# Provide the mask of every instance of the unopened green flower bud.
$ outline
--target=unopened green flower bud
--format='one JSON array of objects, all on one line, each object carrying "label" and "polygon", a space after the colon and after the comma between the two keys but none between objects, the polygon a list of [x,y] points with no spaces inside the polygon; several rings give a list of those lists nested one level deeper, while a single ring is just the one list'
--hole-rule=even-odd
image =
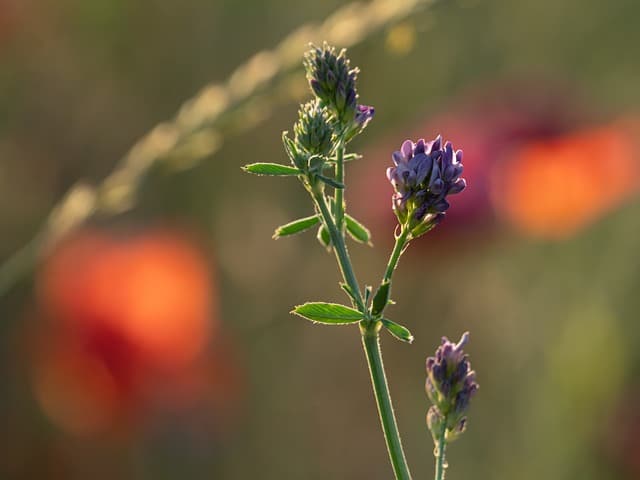
[{"label": "unopened green flower bud", "polygon": [[331,126],[331,117],[326,108],[320,106],[318,99],[303,104],[299,111],[299,118],[294,127],[294,140],[299,151],[301,148],[310,154],[328,156],[334,147],[333,136],[333,130]]}]

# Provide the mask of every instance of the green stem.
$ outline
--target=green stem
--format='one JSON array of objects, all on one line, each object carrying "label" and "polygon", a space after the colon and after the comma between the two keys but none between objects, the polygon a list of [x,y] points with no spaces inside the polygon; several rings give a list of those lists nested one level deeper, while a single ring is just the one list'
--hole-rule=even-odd
[{"label": "green stem", "polygon": [[[360,324],[362,336],[362,341],[368,364],[374,393],[390,460],[397,480],[411,480],[411,475],[404,455],[387,382],[379,342],[380,322],[364,322]],[[328,229],[341,272],[344,279],[356,296],[355,301],[357,307],[364,313],[366,309],[349,257],[342,232],[338,229],[322,192],[314,192],[313,198]],[[397,247],[398,252],[392,256],[394,260],[394,269],[403,247]],[[406,235],[400,235],[406,240]],[[342,210],[337,207],[336,212]]]},{"label": "green stem", "polygon": [[382,283],[389,282],[398,263],[399,259],[405,248],[408,243],[409,231],[407,228],[403,228],[399,236],[397,236],[394,248],[390,257],[388,263],[383,279]]},{"label": "green stem", "polygon": [[[343,232],[343,223],[345,206],[344,203],[344,189],[336,189],[335,194],[335,209],[334,213],[336,226],[339,232]],[[341,141],[337,147],[336,158],[335,177],[338,182],[344,185],[344,147]]]},{"label": "green stem", "polygon": [[331,214],[323,193],[315,193],[314,199],[318,208],[329,231],[330,236],[342,275],[345,281],[356,297],[356,305],[362,312],[366,311],[357,279],[353,270],[344,239],[344,237],[337,227]]},{"label": "green stem", "polygon": [[445,471],[447,467],[445,460],[446,440],[445,440],[447,417],[446,419],[446,415],[442,422],[442,428],[439,436],[439,440],[434,453],[436,457],[435,476],[435,480],[444,480],[445,476]]},{"label": "green stem", "polygon": [[395,476],[397,480],[411,480],[411,475],[404,454],[386,378],[379,341],[380,322],[371,322],[366,324],[361,324],[362,341],[368,363],[374,394],[376,401],[389,456]]}]

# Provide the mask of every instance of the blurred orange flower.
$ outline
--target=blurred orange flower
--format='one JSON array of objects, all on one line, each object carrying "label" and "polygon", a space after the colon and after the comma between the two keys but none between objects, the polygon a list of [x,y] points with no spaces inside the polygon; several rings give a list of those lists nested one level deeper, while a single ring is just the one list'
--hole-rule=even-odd
[{"label": "blurred orange flower", "polygon": [[[217,326],[215,287],[207,259],[186,236],[175,232],[154,230],[127,237],[120,237],[100,231],[85,231],[64,241],[45,262],[37,278],[40,311],[46,322],[37,340],[34,367],[34,388],[36,396],[46,414],[61,428],[80,435],[125,425],[159,399],[175,400],[174,405],[195,401],[213,391],[210,363],[205,351]],[[224,374],[220,376],[222,384],[236,386]],[[216,367],[216,371],[227,372],[224,368]]]},{"label": "blurred orange flower", "polygon": [[505,162],[494,169],[492,196],[494,206],[498,212],[518,229],[526,234],[538,237],[556,239],[568,237],[595,221],[630,197],[638,188],[639,171],[635,146],[629,130],[618,124],[588,129],[558,137],[531,141],[520,148]]}]

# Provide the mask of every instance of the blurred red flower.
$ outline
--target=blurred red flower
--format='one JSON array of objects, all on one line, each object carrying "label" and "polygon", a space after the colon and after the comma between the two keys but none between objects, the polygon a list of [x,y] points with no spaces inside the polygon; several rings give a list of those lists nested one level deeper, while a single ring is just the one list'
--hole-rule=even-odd
[{"label": "blurred red flower", "polygon": [[628,129],[617,123],[610,125],[586,129],[553,138],[536,140],[526,143],[499,167],[494,169],[494,182],[492,192],[493,204],[499,214],[523,233],[537,237],[557,239],[573,235],[619,205],[638,190],[639,170],[636,147]]},{"label": "blurred red flower", "polygon": [[[74,433],[87,434],[130,425],[151,406],[162,402],[182,407],[197,403],[223,383],[235,391],[225,394],[236,403],[241,381],[240,368],[219,366],[217,362],[233,364],[233,359],[219,356],[233,353],[228,341],[212,340],[212,332],[218,330],[216,289],[208,259],[185,234],[164,230],[154,230],[123,237],[101,231],[87,230],[63,241],[45,261],[37,277],[39,308],[45,322],[36,343],[34,363],[34,390],[43,410],[59,427]],[[220,352],[209,348],[211,344],[224,347]],[[238,376],[233,383],[227,375]]]}]

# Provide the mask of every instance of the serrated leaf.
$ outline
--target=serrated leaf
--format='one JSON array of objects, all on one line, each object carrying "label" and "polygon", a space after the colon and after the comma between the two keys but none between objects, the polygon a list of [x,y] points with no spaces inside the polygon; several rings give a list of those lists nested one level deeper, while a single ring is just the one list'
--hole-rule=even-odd
[{"label": "serrated leaf", "polygon": [[291,313],[298,315],[314,322],[326,324],[348,324],[358,322],[364,318],[363,314],[357,310],[340,304],[319,302],[309,302],[302,305],[296,306]]},{"label": "serrated leaf", "polygon": [[242,167],[246,172],[258,175],[279,176],[296,176],[302,174],[300,170],[294,167],[273,163],[252,163],[254,164],[249,164]]},{"label": "serrated leaf", "polygon": [[409,343],[413,342],[414,338],[410,331],[405,327],[392,321],[388,319],[383,319],[381,320],[384,327],[395,337],[399,340]]},{"label": "serrated leaf", "polygon": [[324,224],[319,227],[317,234],[317,238],[321,245],[328,250],[330,250],[331,246],[331,241],[329,232],[325,225]]},{"label": "serrated leaf", "polygon": [[348,233],[353,239],[359,242],[369,244],[371,247],[371,236],[370,232],[364,225],[359,222],[354,218],[347,214],[345,217],[345,221]]},{"label": "serrated leaf", "polygon": [[281,226],[277,227],[273,236],[274,239],[295,234],[300,233],[309,229],[318,224],[320,220],[317,215],[307,217],[298,219]]},{"label": "serrated leaf", "polygon": [[373,298],[371,311],[372,315],[376,316],[382,313],[388,303],[390,295],[391,282],[386,282],[381,284]]}]

